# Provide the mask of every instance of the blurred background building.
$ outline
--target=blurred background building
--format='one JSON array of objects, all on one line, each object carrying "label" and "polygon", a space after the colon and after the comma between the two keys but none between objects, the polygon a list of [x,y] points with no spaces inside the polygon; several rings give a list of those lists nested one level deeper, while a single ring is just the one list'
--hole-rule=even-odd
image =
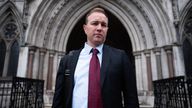
[{"label": "blurred background building", "polygon": [[44,102],[46,107],[51,106],[52,98],[54,91],[55,81],[58,65],[61,58],[71,50],[81,48],[87,38],[83,32],[83,26],[86,12],[96,6],[103,7],[107,12],[109,16],[109,30],[106,44],[125,50],[134,64],[135,72],[137,80],[137,87],[139,95],[140,106],[152,107],[154,101],[152,81],[162,79],[178,76],[187,76],[192,75],[192,0],[0,0],[0,77],[11,77],[16,76],[37,79],[41,79],[45,80],[44,93]]}]

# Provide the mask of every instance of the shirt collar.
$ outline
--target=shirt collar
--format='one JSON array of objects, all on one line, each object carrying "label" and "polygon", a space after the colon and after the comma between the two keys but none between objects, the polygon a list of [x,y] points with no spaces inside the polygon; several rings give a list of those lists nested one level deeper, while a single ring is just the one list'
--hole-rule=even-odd
[{"label": "shirt collar", "polygon": [[[86,43],[85,42],[84,48],[86,53],[89,54],[90,54],[90,52],[93,47],[92,47]],[[99,54],[102,54],[103,50],[102,52],[103,46],[103,44],[100,45],[95,48],[99,51]]]}]

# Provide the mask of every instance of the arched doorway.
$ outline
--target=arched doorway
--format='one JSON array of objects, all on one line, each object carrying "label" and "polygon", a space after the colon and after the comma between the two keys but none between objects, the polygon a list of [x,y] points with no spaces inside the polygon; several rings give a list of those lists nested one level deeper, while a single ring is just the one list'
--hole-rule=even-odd
[{"label": "arched doorway", "polygon": [[[107,13],[109,18],[109,28],[107,38],[105,43],[108,45],[112,46],[116,48],[124,50],[128,55],[132,63],[134,63],[134,59],[131,42],[128,34],[126,30],[122,24],[113,14],[106,10]],[[86,40],[86,36],[83,30],[83,25],[85,21],[85,16],[83,16],[78,22],[73,29],[69,37],[67,45],[66,53],[67,53],[72,50],[81,48],[82,46],[83,48],[84,43]]]}]

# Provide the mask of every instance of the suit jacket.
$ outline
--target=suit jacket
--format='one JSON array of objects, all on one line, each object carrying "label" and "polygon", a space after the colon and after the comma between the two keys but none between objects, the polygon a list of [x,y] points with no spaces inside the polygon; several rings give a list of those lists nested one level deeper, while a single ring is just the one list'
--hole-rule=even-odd
[{"label": "suit jacket", "polygon": [[[103,49],[103,53],[100,78],[101,78],[101,89],[104,108],[139,108],[137,91],[135,73],[133,72],[133,68],[128,58],[128,57],[124,51],[110,47],[104,44]],[[74,83],[74,74],[79,55],[81,51],[81,49],[72,52],[65,56],[61,59],[59,69],[57,75],[56,81],[55,92],[53,102],[53,108],[72,108],[72,98]]]}]

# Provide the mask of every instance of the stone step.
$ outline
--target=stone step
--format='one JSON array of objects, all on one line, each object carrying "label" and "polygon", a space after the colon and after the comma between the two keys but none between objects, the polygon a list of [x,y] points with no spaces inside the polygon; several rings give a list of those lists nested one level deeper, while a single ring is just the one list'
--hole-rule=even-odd
[{"label": "stone step", "polygon": [[147,105],[140,105],[140,108],[153,108],[153,106]]}]

